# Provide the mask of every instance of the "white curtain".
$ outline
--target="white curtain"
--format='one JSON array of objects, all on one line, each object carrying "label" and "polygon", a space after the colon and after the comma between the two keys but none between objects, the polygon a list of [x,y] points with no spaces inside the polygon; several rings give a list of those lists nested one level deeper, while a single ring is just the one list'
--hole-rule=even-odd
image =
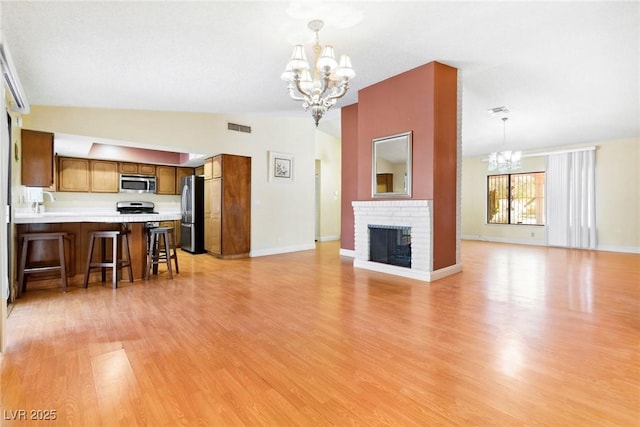
[{"label": "white curtain", "polygon": [[596,249],[595,194],[595,150],[591,149],[586,151],[579,151],[547,155],[546,168],[546,228],[548,245],[576,248]]}]

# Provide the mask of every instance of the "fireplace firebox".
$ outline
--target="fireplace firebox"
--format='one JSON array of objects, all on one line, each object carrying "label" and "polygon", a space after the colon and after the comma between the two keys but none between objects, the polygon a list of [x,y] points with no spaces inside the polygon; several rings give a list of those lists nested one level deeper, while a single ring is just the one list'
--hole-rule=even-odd
[{"label": "fireplace firebox", "polygon": [[404,267],[411,268],[411,227],[380,225],[374,225],[368,224],[369,234],[369,261]]}]

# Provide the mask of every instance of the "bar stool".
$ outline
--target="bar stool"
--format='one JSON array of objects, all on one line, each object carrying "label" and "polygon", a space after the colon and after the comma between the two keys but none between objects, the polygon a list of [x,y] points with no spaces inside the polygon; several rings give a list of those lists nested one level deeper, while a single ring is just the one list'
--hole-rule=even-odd
[{"label": "bar stool", "polygon": [[[61,277],[62,291],[66,293],[67,287],[67,281],[65,261],[64,238],[67,234],[66,232],[53,232],[51,233],[27,233],[21,235],[22,243],[22,249],[20,263],[20,267],[18,273],[18,285],[22,292],[26,292],[27,279],[26,274],[35,273],[60,270]],[[30,243],[44,240],[58,240],[58,264],[42,266],[38,265],[27,265],[27,261]]]},{"label": "bar stool", "polygon": [[[122,268],[127,267],[129,278],[129,282],[134,282],[131,264],[131,259],[129,247],[129,230],[108,230],[94,231],[89,233],[89,248],[84,280],[84,287],[87,288],[91,268],[101,268],[101,281],[106,282],[106,268],[112,268],[112,288],[117,288],[118,279],[117,272],[118,268]],[[97,239],[101,244],[100,262],[92,262],[94,247]],[[112,251],[110,260],[107,257],[107,242],[110,238],[112,242]],[[121,254],[122,258],[118,259],[118,241],[120,237],[122,247]]]},{"label": "bar stool", "polygon": [[175,261],[175,270],[177,275],[179,271],[174,231],[173,227],[155,227],[148,228],[149,236],[149,243],[147,253],[147,260],[145,280],[149,280],[149,276],[152,269],[154,274],[158,274],[158,264],[163,263],[167,264],[168,275],[169,279],[173,278],[171,259]]}]

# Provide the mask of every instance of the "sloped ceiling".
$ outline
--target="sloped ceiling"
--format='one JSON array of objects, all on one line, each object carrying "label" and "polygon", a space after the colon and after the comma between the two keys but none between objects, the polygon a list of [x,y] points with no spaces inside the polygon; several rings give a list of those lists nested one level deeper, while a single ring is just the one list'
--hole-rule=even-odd
[{"label": "sloped ceiling", "polygon": [[[502,121],[486,113],[489,108],[506,105],[511,111],[506,134],[509,148],[529,150],[639,136],[640,132],[640,2],[595,2],[440,2],[366,1],[335,3],[307,2],[236,2],[214,1],[184,2],[92,2],[1,2],[2,29],[30,104],[43,105],[224,113],[303,115],[299,104],[289,99],[280,75],[296,42],[313,39],[305,24],[316,17],[327,22],[320,34],[320,42],[333,45],[337,54],[349,53],[357,74],[346,97],[336,107],[357,102],[357,90],[433,60],[461,69],[463,110],[462,131],[464,156],[484,155],[503,146]],[[323,119],[328,132],[338,132],[336,112]]]}]

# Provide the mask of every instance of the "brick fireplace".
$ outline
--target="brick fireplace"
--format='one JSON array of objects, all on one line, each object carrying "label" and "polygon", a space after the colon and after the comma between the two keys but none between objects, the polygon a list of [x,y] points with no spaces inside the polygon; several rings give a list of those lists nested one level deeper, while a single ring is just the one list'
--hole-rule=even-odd
[{"label": "brick fireplace", "polygon": [[[458,272],[462,270],[461,264],[456,264],[433,272],[433,244],[432,233],[433,229],[432,200],[375,200],[373,201],[356,201],[352,202],[354,217],[355,256],[354,267],[372,270],[411,278],[426,281],[432,281]],[[370,228],[410,228],[411,256],[410,267],[405,267],[372,261],[370,251]]]}]

